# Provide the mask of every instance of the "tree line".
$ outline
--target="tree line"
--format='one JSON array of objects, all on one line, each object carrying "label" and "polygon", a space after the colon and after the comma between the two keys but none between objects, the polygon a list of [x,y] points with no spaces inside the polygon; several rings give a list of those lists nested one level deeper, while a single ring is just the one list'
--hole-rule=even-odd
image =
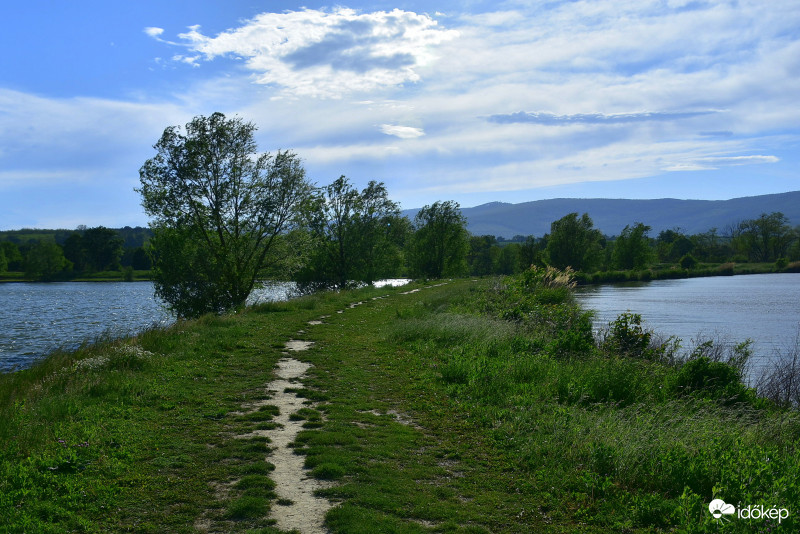
[{"label": "tree line", "polygon": [[23,272],[27,278],[41,281],[66,280],[101,272],[116,271],[120,272],[150,270],[151,262],[145,247],[152,233],[149,229],[143,227],[112,229],[101,226],[90,228],[82,225],[73,230],[24,230],[0,232],[0,272]]},{"label": "tree line", "polygon": [[678,267],[682,269],[693,269],[703,264],[758,263],[774,263],[778,269],[800,260],[800,227],[793,228],[784,213],[772,212],[732,224],[722,231],[714,228],[702,233],[689,235],[678,228],[660,231],[656,237],[650,236],[651,227],[639,222],[626,226],[618,236],[607,236],[595,228],[589,214],[571,213],[552,223],[550,233],[538,238],[531,236],[515,236],[510,242],[489,235],[471,237],[468,258],[469,273],[473,275],[510,274],[522,271],[531,265],[552,266],[561,269],[568,267],[585,274],[606,271],[643,271],[651,269]]}]

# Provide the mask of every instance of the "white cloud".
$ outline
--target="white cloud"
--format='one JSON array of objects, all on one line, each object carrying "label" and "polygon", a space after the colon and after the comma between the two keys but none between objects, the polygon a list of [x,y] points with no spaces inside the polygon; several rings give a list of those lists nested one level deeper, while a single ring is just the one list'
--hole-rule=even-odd
[{"label": "white cloud", "polygon": [[157,38],[161,36],[163,34],[164,30],[163,28],[155,27],[145,27],[143,31],[144,31],[144,33],[153,38]]},{"label": "white cloud", "polygon": [[380,128],[383,133],[387,135],[395,136],[402,139],[413,139],[426,135],[423,129],[414,127],[397,125],[383,124]]},{"label": "white cloud", "polygon": [[211,37],[204,35],[198,25],[178,36],[192,49],[209,61],[221,56],[244,58],[247,68],[253,72],[257,83],[278,86],[294,96],[338,97],[351,92],[360,92],[420,81],[418,69],[432,63],[436,57],[432,50],[436,45],[456,37],[458,32],[439,28],[437,21],[428,16],[396,9],[390,12],[360,13],[354,10],[340,7],[328,12],[308,9],[281,13],[263,13],[235,28]]}]

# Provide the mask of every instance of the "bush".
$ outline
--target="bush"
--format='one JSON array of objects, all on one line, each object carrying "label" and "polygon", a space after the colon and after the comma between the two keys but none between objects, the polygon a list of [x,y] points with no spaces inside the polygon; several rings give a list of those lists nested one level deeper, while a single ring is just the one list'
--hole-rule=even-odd
[{"label": "bush", "polygon": [[689,252],[681,258],[679,263],[683,269],[693,269],[698,263],[697,259],[693,257]]},{"label": "bush", "polygon": [[668,389],[673,393],[679,395],[690,395],[717,400],[721,400],[726,404],[748,401],[749,397],[747,388],[742,384],[740,371],[732,364],[712,360],[705,356],[701,356],[685,363],[671,381]]},{"label": "bush", "polygon": [[618,316],[615,320],[610,323],[602,344],[607,351],[626,356],[641,357],[645,355],[651,340],[652,332],[645,330],[642,326],[642,319],[640,314],[626,312]]}]

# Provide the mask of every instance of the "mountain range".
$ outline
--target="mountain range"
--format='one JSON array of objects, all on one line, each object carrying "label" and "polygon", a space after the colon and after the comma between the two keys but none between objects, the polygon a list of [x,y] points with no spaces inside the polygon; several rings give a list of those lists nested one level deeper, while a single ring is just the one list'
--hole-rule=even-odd
[{"label": "mountain range", "polygon": [[[510,239],[517,235],[533,235],[539,237],[550,232],[551,223],[572,212],[588,213],[597,229],[607,235],[618,235],[626,225],[633,225],[638,222],[651,226],[650,236],[655,236],[662,230],[679,228],[683,232],[690,235],[705,232],[714,227],[722,232],[727,227],[743,220],[757,218],[763,213],[780,212],[787,216],[792,226],[800,225],[800,191],[736,198],[728,200],[685,200],[668,198],[647,200],[627,199],[594,199],[562,198],[516,203],[493,202],[473,207],[462,208],[462,213],[467,219],[469,232],[474,235],[491,235]],[[413,219],[418,209],[406,210],[402,213]]]}]

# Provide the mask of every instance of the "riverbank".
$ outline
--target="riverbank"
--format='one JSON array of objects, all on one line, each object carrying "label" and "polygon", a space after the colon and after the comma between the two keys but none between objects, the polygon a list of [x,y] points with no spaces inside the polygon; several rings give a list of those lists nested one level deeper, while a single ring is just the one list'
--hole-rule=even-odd
[{"label": "riverbank", "polygon": [[0,376],[0,522],[12,531],[277,532],[273,523],[296,505],[275,487],[270,438],[281,410],[269,385],[290,340],[314,343],[291,357],[311,365],[290,391],[310,404],[290,417],[304,426],[291,445],[315,479],[329,481],[319,491],[333,506],[325,518],[332,532],[647,532],[670,531],[717,532],[720,528],[707,509],[711,500],[791,509],[783,523],[732,519],[725,532],[748,532],[760,527],[789,532],[795,530],[800,476],[800,422],[796,414],[757,399],[728,375],[727,389],[691,387],[701,370],[671,364],[643,345],[634,324],[620,331],[616,345],[596,345],[583,312],[572,305],[567,290],[524,280],[514,285],[481,280],[327,293],[253,307],[235,316],[207,317],[122,340],[83,347],[77,352],[55,354],[30,370]]},{"label": "riverbank", "polygon": [[800,262],[782,263],[740,263],[702,264],[694,268],[687,269],[676,265],[663,265],[648,269],[621,271],[603,271],[592,273],[575,273],[575,278],[578,285],[591,285],[630,282],[643,282],[657,280],[682,279],[708,277],[756,274],[791,273],[800,272]]},{"label": "riverbank", "polygon": [[[130,282],[137,281],[152,281],[152,273],[148,270],[135,270],[131,271],[105,271],[88,274],[83,274],[72,277],[59,277],[51,281],[66,282],[115,282],[126,281]],[[0,283],[5,282],[40,282],[42,281],[27,277],[24,272],[4,272],[0,274]]]}]

